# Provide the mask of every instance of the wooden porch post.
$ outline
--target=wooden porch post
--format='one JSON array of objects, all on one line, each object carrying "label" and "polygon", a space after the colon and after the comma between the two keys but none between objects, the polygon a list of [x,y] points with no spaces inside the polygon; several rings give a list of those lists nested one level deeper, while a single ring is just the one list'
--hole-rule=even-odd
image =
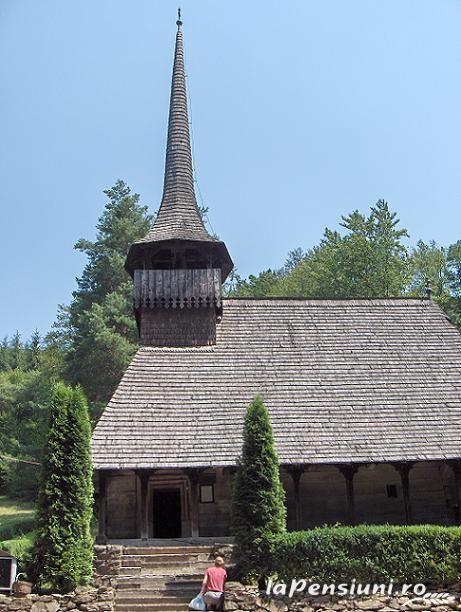
[{"label": "wooden porch post", "polygon": [[141,539],[148,539],[148,526],[147,522],[148,502],[148,492],[149,472],[146,470],[137,470],[136,474],[139,480],[140,490],[140,506],[138,509],[137,521],[138,525],[137,524],[138,537]]},{"label": "wooden porch post", "polygon": [[286,467],[286,470],[290,475],[292,477],[294,489],[295,511],[295,526],[297,531],[301,530],[302,518],[301,504],[300,497],[300,480],[305,470],[304,466],[300,465],[291,465]]},{"label": "wooden porch post", "polygon": [[453,472],[455,484],[455,500],[456,502],[454,510],[456,524],[460,522],[460,517],[461,489],[461,461],[456,459],[447,461],[447,463],[451,468]]},{"label": "wooden porch post", "polygon": [[188,476],[190,484],[191,501],[191,533],[192,537],[199,537],[200,533],[199,522],[199,479],[200,475],[203,470],[200,468],[187,468],[186,473]]},{"label": "wooden porch post", "polygon": [[345,478],[346,484],[347,507],[348,523],[353,526],[356,522],[355,507],[354,484],[354,476],[358,469],[358,465],[348,464],[346,465],[341,465],[337,466]]},{"label": "wooden porch post", "polygon": [[101,542],[105,542],[107,538],[107,508],[106,485],[106,472],[102,470],[98,472],[99,480],[98,510],[99,515],[98,518],[98,540]]},{"label": "wooden porch post", "polygon": [[403,497],[405,513],[405,520],[406,524],[411,524],[413,521],[412,509],[411,500],[410,483],[409,476],[410,471],[414,464],[410,462],[402,463],[395,463],[394,466],[400,475],[403,493]]}]

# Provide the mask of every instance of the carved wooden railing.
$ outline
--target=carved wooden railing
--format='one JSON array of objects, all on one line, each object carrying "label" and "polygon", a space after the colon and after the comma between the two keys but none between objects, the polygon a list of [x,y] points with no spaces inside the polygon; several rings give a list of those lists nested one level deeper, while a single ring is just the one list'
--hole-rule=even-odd
[{"label": "carved wooden railing", "polygon": [[198,269],[192,270],[182,269],[174,270],[134,270],[134,308],[195,308],[211,306],[221,307],[221,269]]}]

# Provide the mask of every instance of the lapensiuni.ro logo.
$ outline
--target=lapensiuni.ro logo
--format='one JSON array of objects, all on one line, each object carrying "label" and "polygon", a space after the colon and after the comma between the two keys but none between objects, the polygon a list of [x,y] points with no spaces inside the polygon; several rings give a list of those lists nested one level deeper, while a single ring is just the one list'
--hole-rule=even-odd
[{"label": "lapensiuni.ro logo", "polygon": [[417,599],[423,599],[429,601],[435,605],[441,605],[446,602],[452,597],[449,593],[443,592],[429,592],[426,586],[422,583],[395,585],[392,579],[388,584],[368,583],[365,584],[358,582],[354,579],[349,583],[338,583],[322,584],[309,581],[305,579],[294,579],[287,583],[283,581],[274,582],[271,578],[267,584],[266,595],[287,596],[291,597],[302,594],[312,596],[336,595],[341,597],[348,596],[391,596],[398,597],[405,596],[409,598],[407,602],[402,605],[407,605]]}]

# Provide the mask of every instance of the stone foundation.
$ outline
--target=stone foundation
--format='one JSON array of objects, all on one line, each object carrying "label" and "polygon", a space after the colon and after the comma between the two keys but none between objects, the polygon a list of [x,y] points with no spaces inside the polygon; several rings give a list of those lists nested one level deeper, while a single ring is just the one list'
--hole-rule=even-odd
[{"label": "stone foundation", "polygon": [[[340,598],[332,596],[304,597],[300,598],[276,597],[269,597],[263,592],[252,586],[245,586],[236,582],[229,582],[226,586],[226,593],[225,610],[235,612],[325,612],[329,611],[344,612],[354,610],[388,612],[406,612],[418,610],[440,612],[447,612],[451,610],[461,611],[461,599],[459,591],[437,599],[427,600],[423,598],[403,597],[390,597],[378,596],[362,598]],[[441,593],[444,589],[439,589]]]},{"label": "stone foundation", "polygon": [[102,587],[89,589],[81,587],[77,588],[76,591],[65,595],[31,595],[21,598],[0,595],[0,612],[16,612],[20,611],[37,612],[62,612],[66,611],[97,612],[113,612],[115,604],[115,594],[112,588],[102,586]]},{"label": "stone foundation", "polygon": [[0,594],[0,612],[16,612],[20,611],[37,612],[62,612],[66,611],[97,612],[113,612],[115,605],[115,596],[116,578],[119,574],[121,565],[122,546],[116,546],[106,545],[104,546],[95,546],[93,587],[78,587],[74,592],[63,595],[38,595],[34,594],[21,598]]},{"label": "stone foundation", "polygon": [[109,587],[116,587],[116,577],[119,575],[122,561],[122,547],[114,545],[96,545],[94,548],[94,567],[93,586],[98,587],[104,586]]}]

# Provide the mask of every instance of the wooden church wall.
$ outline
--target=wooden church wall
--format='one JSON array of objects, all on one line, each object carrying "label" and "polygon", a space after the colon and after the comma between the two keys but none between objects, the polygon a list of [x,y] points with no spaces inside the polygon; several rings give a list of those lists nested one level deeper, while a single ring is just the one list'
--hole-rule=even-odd
[{"label": "wooden church wall", "polygon": [[[356,523],[387,523],[404,524],[405,514],[401,482],[399,474],[392,465],[376,464],[369,468],[362,466],[354,476],[354,492]],[[449,467],[442,463],[436,462],[426,463],[416,463],[410,472],[410,493],[413,523],[454,524],[456,515],[456,494],[454,481]],[[335,466],[315,466],[303,474],[300,483],[300,497],[302,522],[301,527],[305,529],[328,524],[347,523],[348,517],[345,479]],[[288,528],[292,530],[296,529],[294,491],[292,477],[282,469],[282,479],[287,497],[287,510]],[[392,497],[395,492],[398,497]]]},{"label": "wooden church wall", "polygon": [[214,307],[200,307],[196,308],[141,309],[140,314],[140,344],[144,346],[199,346],[216,344],[216,313]]},{"label": "wooden church wall", "polygon": [[[354,476],[354,491],[356,522],[403,524],[405,520],[402,486],[398,472],[391,465],[377,464],[368,468],[362,466]],[[336,466],[313,466],[301,476],[300,487],[302,528],[306,529],[327,524],[347,523],[348,518],[345,479]],[[443,463],[422,463],[416,463],[410,472],[411,504],[414,523],[454,524],[456,516],[456,491],[451,469]],[[107,538],[112,539],[129,539],[138,537],[137,517],[139,502],[138,484],[134,472],[122,472],[111,475],[107,480]],[[206,470],[200,477],[199,484],[213,485],[214,499],[211,503],[198,502],[200,536],[230,536],[232,488],[233,479],[228,470],[219,468],[215,470]],[[296,529],[293,480],[290,475],[282,468],[281,475],[286,494],[288,530]],[[152,475],[152,482],[161,477]]]},{"label": "wooden church wall", "polygon": [[[218,468],[215,473],[214,490],[214,502],[210,503],[199,503],[199,523],[201,536],[230,536],[231,509],[232,489],[232,478],[229,473],[225,470]],[[201,480],[202,483],[206,483],[207,472],[205,472]]]},{"label": "wooden church wall", "polygon": [[[307,528],[326,524],[345,523],[347,514],[344,476],[333,466],[316,466],[303,474],[300,481],[300,492],[302,523],[301,528]],[[295,530],[295,509],[293,483],[291,476],[282,469],[281,476],[286,493],[287,515],[288,530]]]},{"label": "wooden church wall", "polygon": [[447,524],[453,524],[455,516],[454,506],[458,503],[456,499],[456,492],[454,479],[451,468],[443,463],[416,463],[410,474],[411,496],[413,516],[416,523],[431,522],[441,523],[440,519],[445,516]]},{"label": "wooden church wall", "polygon": [[107,479],[107,489],[106,493],[107,497],[106,505],[107,521],[107,537],[115,539],[129,539],[137,537],[137,485],[135,476],[133,472],[120,473],[112,475]]}]

